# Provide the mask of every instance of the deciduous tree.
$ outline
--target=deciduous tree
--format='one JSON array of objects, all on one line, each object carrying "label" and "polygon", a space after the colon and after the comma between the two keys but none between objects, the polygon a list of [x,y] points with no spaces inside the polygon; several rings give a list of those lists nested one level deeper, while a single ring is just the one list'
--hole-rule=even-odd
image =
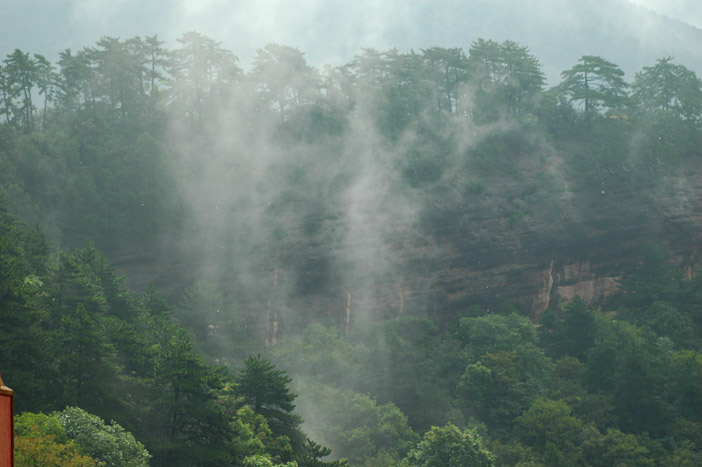
[{"label": "deciduous tree", "polygon": [[400,465],[408,467],[462,467],[466,466],[485,467],[494,466],[495,456],[485,447],[481,438],[475,431],[461,429],[450,423],[442,427],[432,427],[424,436],[415,449],[411,451]]}]

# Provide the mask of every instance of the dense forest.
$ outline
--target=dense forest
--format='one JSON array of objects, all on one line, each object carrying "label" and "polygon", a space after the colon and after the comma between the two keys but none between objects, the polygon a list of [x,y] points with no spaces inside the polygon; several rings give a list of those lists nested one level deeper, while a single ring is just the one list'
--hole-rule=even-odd
[{"label": "dense forest", "polygon": [[[697,272],[702,181],[702,81],[673,57],[655,57],[628,82],[618,65],[598,56],[582,55],[549,89],[538,58],[519,42],[478,39],[466,49],[434,47],[411,52],[365,49],[346,65],[316,69],[293,47],[271,43],[258,51],[249,70],[242,70],[235,55],[202,33],[186,32],[171,51],[157,37],[105,38],[79,51],[62,50],[57,63],[17,49],[0,63],[0,363],[4,382],[16,391],[16,458],[27,465],[465,466],[702,465],[702,276]],[[567,282],[587,264],[588,284]]]}]

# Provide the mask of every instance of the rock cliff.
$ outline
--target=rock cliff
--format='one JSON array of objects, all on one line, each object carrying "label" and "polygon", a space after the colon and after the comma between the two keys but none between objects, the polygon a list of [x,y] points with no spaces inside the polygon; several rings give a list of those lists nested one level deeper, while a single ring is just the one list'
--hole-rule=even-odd
[{"label": "rock cliff", "polygon": [[[573,170],[563,154],[537,155],[539,150],[513,156],[511,169],[496,175],[481,170],[450,175],[455,178],[423,189],[415,218],[399,227],[375,231],[368,228],[369,216],[351,220],[342,209],[299,214],[303,209],[292,209],[281,222],[287,226],[285,239],[272,246],[264,242],[230,274],[217,275],[236,298],[240,310],[261,318],[267,315],[302,324],[322,315],[335,318],[343,328],[359,319],[381,319],[404,314],[422,313],[443,319],[477,305],[489,311],[510,304],[531,317],[579,296],[590,304],[607,306],[608,300],[619,292],[623,277],[638,264],[640,247],[649,244],[661,250],[690,276],[702,258],[702,162],[692,157],[674,168],[659,163],[621,164],[615,168],[594,166],[587,179]],[[176,298],[183,287],[201,277],[203,259],[190,252],[188,258],[164,254],[147,264],[130,256],[116,261],[119,271],[136,280],[135,287],[153,279]],[[373,222],[382,223],[388,219],[371,217]]]}]

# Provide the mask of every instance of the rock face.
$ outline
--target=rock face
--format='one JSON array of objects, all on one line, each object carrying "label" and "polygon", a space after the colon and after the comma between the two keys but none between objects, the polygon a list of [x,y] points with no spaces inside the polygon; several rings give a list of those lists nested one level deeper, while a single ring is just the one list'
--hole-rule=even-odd
[{"label": "rock face", "polygon": [[[578,295],[591,305],[607,306],[608,300],[620,291],[622,280],[638,263],[641,246],[650,245],[660,249],[690,275],[702,260],[702,164],[694,164],[681,173],[662,178],[655,187],[641,186],[633,176],[610,174],[599,184],[552,197],[538,192],[526,202],[532,181],[497,181],[481,194],[456,197],[448,194],[434,196],[434,205],[426,208],[415,229],[407,232],[388,249],[393,268],[371,281],[363,277],[346,278],[342,287],[327,287],[322,294],[310,294],[304,300],[304,306],[332,310],[331,314],[341,317],[361,309],[372,316],[391,316],[414,311],[459,313],[473,305],[497,309],[507,303],[534,317],[551,306],[559,306]],[[298,300],[293,306],[303,306]]]},{"label": "rock face", "polygon": [[[575,193],[560,217],[542,213],[524,220],[522,226],[511,226],[500,217],[484,220],[483,234],[473,239],[473,243],[460,247],[467,239],[457,235],[447,235],[440,241],[449,243],[461,253],[457,262],[453,254],[443,262],[453,265],[437,272],[433,286],[448,290],[448,301],[458,307],[470,306],[471,302],[495,307],[502,301],[508,301],[535,316],[553,304],[557,306],[579,296],[589,303],[606,305],[608,299],[619,292],[622,277],[638,263],[638,249],[647,244],[662,248],[668,256],[691,273],[700,261],[699,245],[702,238],[702,174],[697,169],[670,181],[672,188],[662,194],[652,193],[645,199],[638,198],[639,189],[624,184],[609,190]],[[569,212],[578,214],[569,218]]]},{"label": "rock face", "polygon": [[[589,262],[573,264],[563,266],[563,279],[557,272],[558,284],[555,291],[551,290],[549,292],[558,298],[559,302],[564,301],[571,301],[577,296],[581,297],[588,303],[602,303],[609,297],[616,294],[619,290],[621,276],[609,276],[599,277],[592,273]],[[533,310],[537,313],[544,310],[538,308]]]},{"label": "rock face", "polygon": [[[583,190],[558,203],[551,203],[550,210],[563,208],[560,216],[542,212],[524,220],[523,225],[513,228],[505,225],[503,231],[497,228],[505,220],[498,218],[484,220],[495,228],[481,230],[494,232],[482,238],[488,245],[480,245],[480,240],[464,249],[464,277],[479,273],[481,281],[466,281],[453,295],[457,305],[466,306],[469,297],[494,304],[502,298],[535,315],[548,307],[572,300],[577,295],[590,304],[606,304],[608,298],[618,293],[622,278],[639,261],[638,250],[646,243],[663,249],[667,255],[691,274],[701,259],[699,249],[702,239],[702,172],[698,163],[694,168],[661,181],[659,188],[650,189],[637,186],[634,181],[621,177],[603,184],[603,190]],[[468,258],[489,251],[490,261],[483,255],[478,267]],[[453,244],[463,241],[453,236],[445,239]]]}]

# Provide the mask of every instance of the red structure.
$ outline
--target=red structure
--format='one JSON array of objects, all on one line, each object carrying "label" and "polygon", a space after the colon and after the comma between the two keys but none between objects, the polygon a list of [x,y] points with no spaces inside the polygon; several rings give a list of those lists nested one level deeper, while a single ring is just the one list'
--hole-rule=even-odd
[{"label": "red structure", "polygon": [[14,452],[13,454],[14,442],[13,415],[13,390],[5,386],[0,375],[0,467],[13,467],[14,463]]}]

